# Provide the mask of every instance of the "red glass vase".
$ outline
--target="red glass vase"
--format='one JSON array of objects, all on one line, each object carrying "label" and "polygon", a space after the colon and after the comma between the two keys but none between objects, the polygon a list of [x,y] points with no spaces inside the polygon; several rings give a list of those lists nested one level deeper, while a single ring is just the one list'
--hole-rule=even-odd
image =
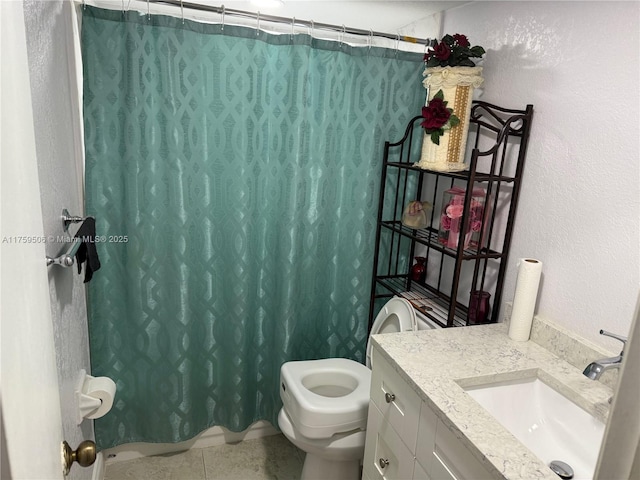
[{"label": "red glass vase", "polygon": [[426,278],[426,268],[425,263],[426,257],[415,257],[416,263],[412,266],[410,274],[412,280],[424,282]]},{"label": "red glass vase", "polygon": [[468,314],[468,324],[477,324],[486,323],[490,309],[490,293],[483,291],[472,291],[470,295]]}]

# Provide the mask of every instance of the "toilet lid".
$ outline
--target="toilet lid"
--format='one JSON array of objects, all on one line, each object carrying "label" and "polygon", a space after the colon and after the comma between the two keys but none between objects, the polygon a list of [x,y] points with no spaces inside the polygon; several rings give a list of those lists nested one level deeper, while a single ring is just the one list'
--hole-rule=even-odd
[{"label": "toilet lid", "polygon": [[[410,302],[403,298],[398,297],[394,297],[384,305],[378,314],[373,324],[370,335],[376,334],[393,333],[409,331],[415,331],[417,328],[417,323],[415,311]],[[366,365],[371,368],[371,357],[372,345],[369,337],[366,353]]]}]

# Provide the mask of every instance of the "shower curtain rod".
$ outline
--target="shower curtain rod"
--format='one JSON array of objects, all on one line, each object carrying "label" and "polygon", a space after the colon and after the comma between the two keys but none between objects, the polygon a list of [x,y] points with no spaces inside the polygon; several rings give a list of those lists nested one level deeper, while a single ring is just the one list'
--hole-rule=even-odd
[{"label": "shower curtain rod", "polygon": [[147,3],[160,4],[166,4],[185,9],[210,12],[220,14],[224,23],[224,16],[228,15],[253,19],[257,21],[264,21],[272,23],[279,23],[289,25],[293,28],[295,26],[304,26],[313,29],[329,30],[344,34],[372,37],[379,37],[387,39],[428,46],[434,46],[438,42],[434,39],[424,39],[411,37],[398,34],[393,34],[349,27],[311,21],[263,14],[241,10],[231,9],[227,8],[223,5],[219,7],[205,5],[186,2],[179,0],[139,0]]}]

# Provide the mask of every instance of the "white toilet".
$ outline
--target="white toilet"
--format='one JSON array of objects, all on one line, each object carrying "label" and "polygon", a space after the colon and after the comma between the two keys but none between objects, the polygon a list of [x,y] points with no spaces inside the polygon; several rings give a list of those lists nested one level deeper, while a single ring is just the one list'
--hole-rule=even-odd
[{"label": "white toilet", "polygon": [[[371,345],[369,340],[366,352],[366,366],[352,360],[340,358],[287,362],[281,366],[280,393],[283,405],[278,417],[278,424],[284,435],[295,445],[306,453],[301,480],[320,479],[355,480],[360,478],[360,465],[364,454],[371,374]],[[435,324],[416,312],[408,301],[395,296],[381,309],[372,326],[371,334],[398,332],[437,328]]]}]

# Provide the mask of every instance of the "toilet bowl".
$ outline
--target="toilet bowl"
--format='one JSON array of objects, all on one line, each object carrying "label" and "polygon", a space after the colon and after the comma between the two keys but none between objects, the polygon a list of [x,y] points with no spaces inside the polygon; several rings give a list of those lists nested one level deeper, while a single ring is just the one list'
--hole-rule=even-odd
[{"label": "toilet bowl", "polygon": [[[284,435],[295,445],[306,453],[301,480],[319,479],[352,480],[360,478],[360,465],[364,454],[371,376],[371,344],[368,340],[366,354],[366,366],[352,360],[339,358],[287,362],[281,366],[280,393],[283,405],[279,413],[278,424]],[[395,297],[384,305],[373,324],[371,334],[398,332],[435,328],[435,324],[423,317],[417,318],[415,310],[407,300]]]},{"label": "toilet bowl", "polygon": [[354,480],[360,478],[360,462],[364,455],[366,431],[362,430],[336,434],[324,439],[309,439],[301,435],[294,427],[284,409],[280,409],[278,420],[279,427],[287,439],[306,454],[300,480],[322,479],[343,480]]}]

